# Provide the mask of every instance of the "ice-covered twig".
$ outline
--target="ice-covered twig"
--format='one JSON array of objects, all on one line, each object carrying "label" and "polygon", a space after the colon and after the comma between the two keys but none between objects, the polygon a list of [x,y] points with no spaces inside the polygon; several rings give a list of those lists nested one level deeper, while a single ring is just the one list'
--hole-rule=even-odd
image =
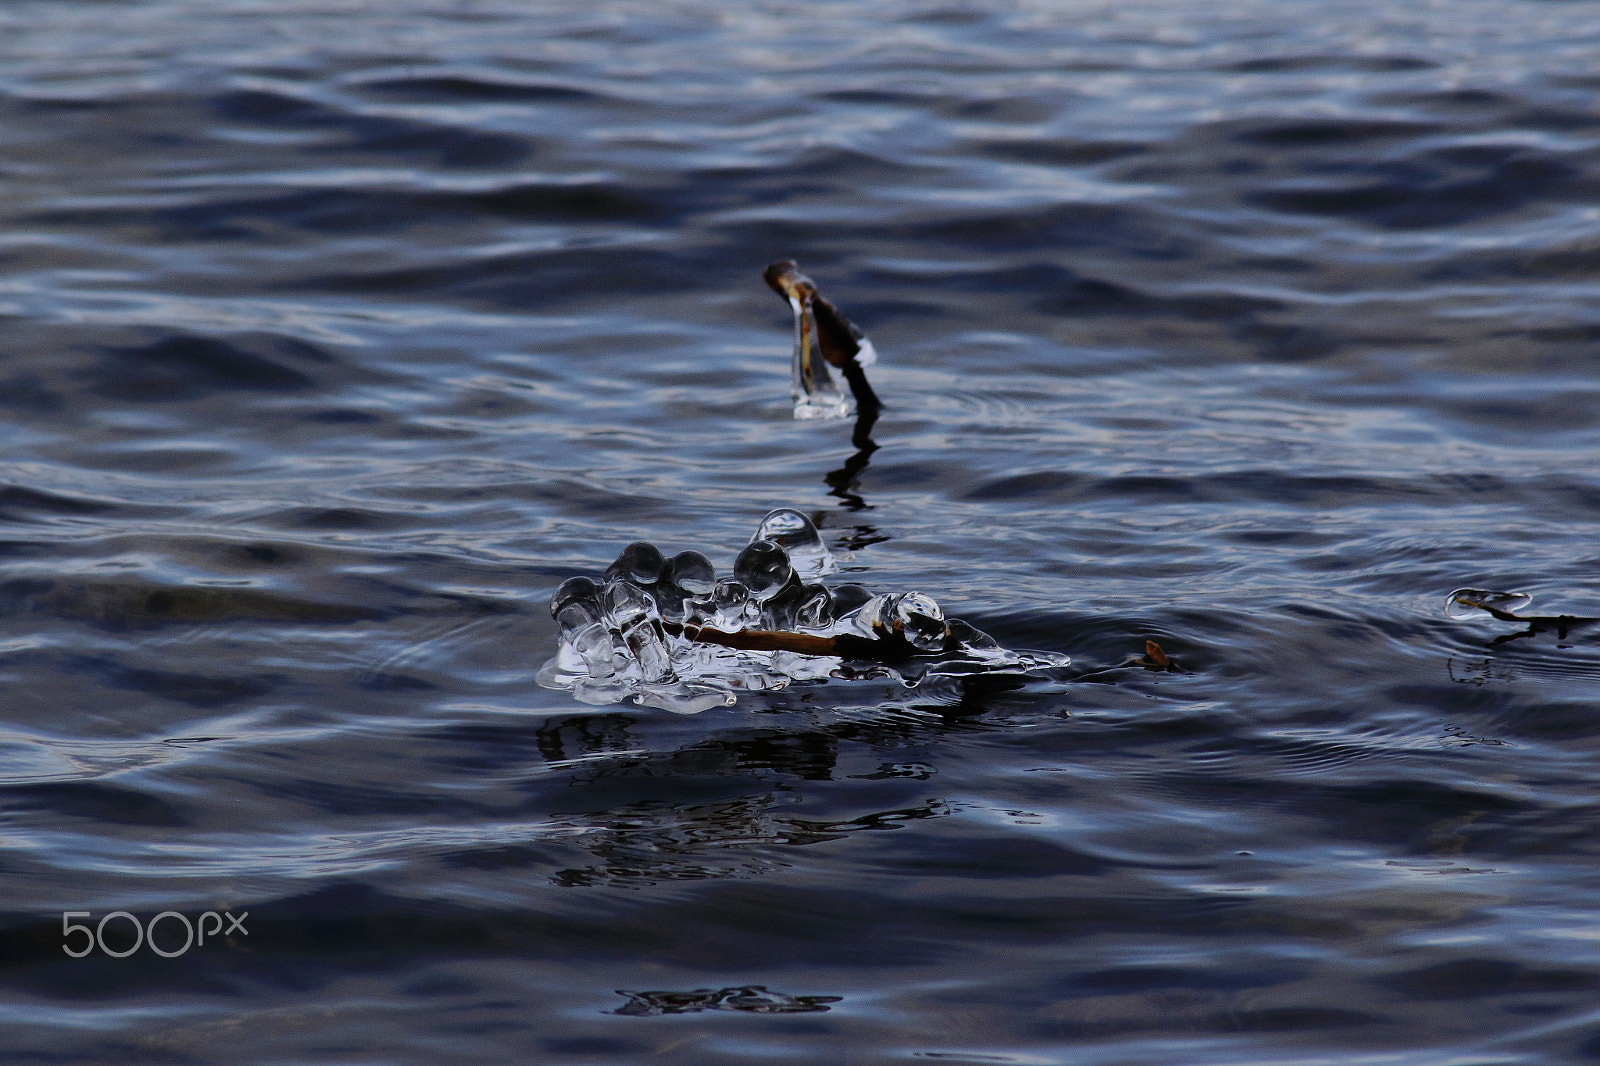
[{"label": "ice-covered twig", "polygon": [[1530,594],[1476,589],[1457,589],[1446,600],[1445,611],[1450,618],[1463,619],[1475,617],[1474,612],[1481,611],[1498,620],[1525,624],[1528,628],[1519,632],[1499,635],[1489,642],[1495,645],[1544,633],[1555,632],[1558,639],[1566,639],[1570,630],[1584,627],[1600,622],[1600,618],[1568,615],[1535,616],[1515,613],[1531,604],[1533,598]]},{"label": "ice-covered twig", "polygon": [[537,674],[541,686],[571,691],[577,700],[599,704],[632,701],[686,714],[734,702],[734,691],[783,688],[795,681],[855,676],[846,664],[866,662],[901,676],[909,686],[925,675],[1018,672],[1067,666],[1067,656],[1009,651],[960,619],[946,619],[938,604],[919,591],[874,596],[854,583],[827,587],[817,581],[838,567],[808,517],[785,507],[768,514],[734,564],[732,578],[719,579],[706,556],[689,550],[668,559],[644,541],[626,546],[598,582],[588,577],[571,577],[552,597],[550,608],[561,631],[556,655]]},{"label": "ice-covered twig", "polygon": [[817,291],[814,281],[799,272],[796,261],[782,260],[770,264],[762,275],[769,286],[789,303],[795,318],[795,343],[792,363],[795,418],[845,417],[849,407],[829,374],[828,365],[838,368],[847,381],[861,415],[875,415],[882,405],[866,378],[864,367],[876,362],[876,352],[864,333]]}]

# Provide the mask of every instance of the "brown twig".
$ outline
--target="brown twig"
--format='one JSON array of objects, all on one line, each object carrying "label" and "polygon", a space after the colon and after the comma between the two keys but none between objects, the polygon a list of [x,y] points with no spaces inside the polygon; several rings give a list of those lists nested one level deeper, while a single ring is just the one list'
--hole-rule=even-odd
[{"label": "brown twig", "polygon": [[777,631],[746,630],[727,632],[708,627],[662,622],[665,633],[692,641],[740,650],[761,651],[787,651],[810,656],[829,656],[850,659],[896,660],[906,658],[917,650],[899,634],[881,638],[868,638],[850,634],[827,636]]}]

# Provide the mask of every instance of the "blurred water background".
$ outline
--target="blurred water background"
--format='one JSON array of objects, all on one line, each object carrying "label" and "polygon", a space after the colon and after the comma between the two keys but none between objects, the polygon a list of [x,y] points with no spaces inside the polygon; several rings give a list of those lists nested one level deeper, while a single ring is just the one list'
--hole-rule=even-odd
[{"label": "blurred water background", "polygon": [[[1459,585],[1530,592],[1546,612],[1600,615],[1600,101],[1600,3],[1521,0],[1262,2],[510,0],[15,0],[0,9],[0,676],[0,1049],[12,1063],[891,1063],[1525,1066],[1600,1060],[1599,643],[1586,627],[1489,644],[1516,626],[1446,618],[1442,600]],[[1009,646],[1069,654],[1086,674],[1003,689],[842,681],[753,694],[695,716],[582,704],[533,682],[555,645],[549,593],[640,539],[728,564],[764,512],[789,505],[814,517],[852,579],[877,592],[920,590]],[[843,423],[790,419],[788,311],[759,280],[774,258],[793,257],[874,339],[885,411],[863,456]],[[63,954],[62,912],[247,913],[246,928],[173,957]],[[1188,673],[1121,668],[1155,638]]]}]

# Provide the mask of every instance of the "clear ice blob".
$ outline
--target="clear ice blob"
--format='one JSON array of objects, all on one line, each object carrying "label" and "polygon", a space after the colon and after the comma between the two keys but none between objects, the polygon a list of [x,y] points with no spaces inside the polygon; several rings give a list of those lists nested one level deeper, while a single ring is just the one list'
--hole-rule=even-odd
[{"label": "clear ice blob", "polygon": [[693,550],[679,553],[666,563],[661,572],[660,581],[668,582],[690,594],[700,596],[711,592],[716,582],[715,570],[709,559],[701,553]]},{"label": "clear ice blob", "polygon": [[638,667],[640,678],[645,684],[656,684],[676,680],[670,654],[656,626],[647,623],[636,625],[623,635],[628,650]]},{"label": "clear ice blob", "polygon": [[795,340],[791,363],[792,379],[793,417],[797,420],[847,417],[850,405],[833,379],[821,351],[816,320],[811,300],[808,294],[800,299],[791,294],[789,301],[795,317]]},{"label": "clear ice blob", "polygon": [[663,564],[656,587],[656,597],[663,620],[676,623],[703,623],[702,616],[705,612],[705,598],[715,586],[715,570],[710,561],[700,552],[685,550]]},{"label": "clear ice blob", "polygon": [[558,616],[562,608],[577,600],[596,602],[599,590],[595,582],[586,577],[578,576],[566,580],[554,593],[550,602],[551,616]]},{"label": "clear ice blob", "polygon": [[735,632],[743,629],[750,615],[751,597],[748,589],[742,582],[735,580],[723,580],[716,583],[711,598],[713,611],[710,624],[715,628],[725,632]]},{"label": "clear ice blob", "polygon": [[655,688],[632,697],[636,704],[652,707],[678,714],[695,714],[720,706],[730,706],[736,703],[736,697],[730,689],[713,683],[692,681],[679,681],[673,685]]},{"label": "clear ice blob", "polygon": [[770,512],[765,516],[751,539],[752,543],[763,540],[777,544],[787,552],[791,566],[801,579],[809,581],[838,570],[838,565],[825,545],[816,527],[806,515],[793,508],[779,508]]},{"label": "clear ice blob", "polygon": [[1007,653],[992,637],[959,619],[949,619],[947,625],[952,642],[962,654],[979,659],[995,659],[1004,658]]},{"label": "clear ice blob", "polygon": [[625,699],[631,690],[631,685],[625,681],[613,679],[602,680],[586,677],[576,679],[571,688],[572,696],[580,702],[592,705],[601,706],[618,703]]},{"label": "clear ice blob", "polygon": [[773,597],[788,584],[794,572],[787,553],[780,545],[768,540],[756,540],[749,544],[738,556],[734,565],[734,577],[748,589],[751,597],[759,603]]},{"label": "clear ice blob", "polygon": [[601,680],[608,679],[614,675],[614,643],[610,632],[603,625],[595,623],[573,634],[569,643],[582,663],[588,676]]},{"label": "clear ice blob", "polygon": [[947,626],[941,609],[932,598],[919,592],[875,596],[842,620],[839,627],[856,635],[881,639],[903,638],[920,651],[938,651],[944,648]]},{"label": "clear ice blob", "polygon": [[1481,619],[1487,609],[1508,613],[1514,613],[1529,605],[1533,598],[1530,594],[1476,589],[1457,589],[1450,594],[1445,605],[1445,612],[1451,619]]},{"label": "clear ice blob", "polygon": [[794,613],[794,624],[797,629],[818,632],[827,630],[834,622],[833,601],[829,591],[821,585],[805,585]]},{"label": "clear ice blob", "polygon": [[795,629],[797,613],[805,596],[805,587],[792,572],[788,582],[761,604],[759,628],[769,631],[791,631]]},{"label": "clear ice blob", "polygon": [[835,587],[831,590],[832,606],[835,618],[841,618],[857,610],[874,597],[861,585],[854,583],[847,583]]},{"label": "clear ice blob", "polygon": [[593,581],[585,577],[575,577],[569,579],[559,587],[550,602],[550,610],[563,633],[573,632],[599,621],[602,613],[598,600],[598,589]]},{"label": "clear ice blob", "polygon": [[578,631],[601,620],[601,612],[597,604],[591,601],[575,600],[566,604],[556,613],[555,618],[559,628],[564,634]]},{"label": "clear ice blob", "polygon": [[669,586],[659,584],[653,589],[657,604],[658,616],[661,621],[681,625],[685,620],[689,597],[684,596],[682,590]]},{"label": "clear ice blob", "polygon": [[631,582],[624,580],[615,580],[607,583],[602,591],[601,602],[606,620],[613,629],[624,630],[656,614],[655,602],[648,592]]},{"label": "clear ice blob", "polygon": [[629,544],[621,552],[605,573],[604,578],[609,581],[619,577],[643,585],[655,584],[665,563],[661,552],[652,544],[640,541]]},{"label": "clear ice blob", "polygon": [[601,623],[592,623],[585,627],[563,633],[559,641],[556,656],[544,664],[536,677],[536,682],[545,688],[569,689],[580,683],[599,683],[612,681],[616,670],[613,634]]},{"label": "clear ice blob", "polygon": [[700,596],[686,597],[683,601],[683,624],[691,626],[704,626],[713,625],[713,620],[716,610],[715,602],[712,593]]},{"label": "clear ice blob", "polygon": [[919,592],[911,592],[900,595],[895,605],[894,629],[902,634],[910,644],[922,651],[937,651],[943,649],[948,628],[940,606],[931,598]]},{"label": "clear ice blob", "polygon": [[849,633],[858,636],[872,638],[887,635],[888,627],[885,621],[886,611],[893,612],[889,602],[895,597],[887,595],[871,596],[865,603],[838,618],[834,627],[835,632]]}]

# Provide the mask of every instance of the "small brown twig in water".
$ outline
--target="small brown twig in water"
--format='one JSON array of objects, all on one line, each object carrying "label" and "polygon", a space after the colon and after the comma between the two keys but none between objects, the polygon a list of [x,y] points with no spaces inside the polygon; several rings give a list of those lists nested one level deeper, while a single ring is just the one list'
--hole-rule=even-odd
[{"label": "small brown twig in water", "polygon": [[1146,640],[1144,646],[1145,654],[1128,662],[1127,665],[1138,665],[1147,670],[1156,671],[1182,672],[1182,668],[1169,657],[1160,644],[1152,640]]}]

